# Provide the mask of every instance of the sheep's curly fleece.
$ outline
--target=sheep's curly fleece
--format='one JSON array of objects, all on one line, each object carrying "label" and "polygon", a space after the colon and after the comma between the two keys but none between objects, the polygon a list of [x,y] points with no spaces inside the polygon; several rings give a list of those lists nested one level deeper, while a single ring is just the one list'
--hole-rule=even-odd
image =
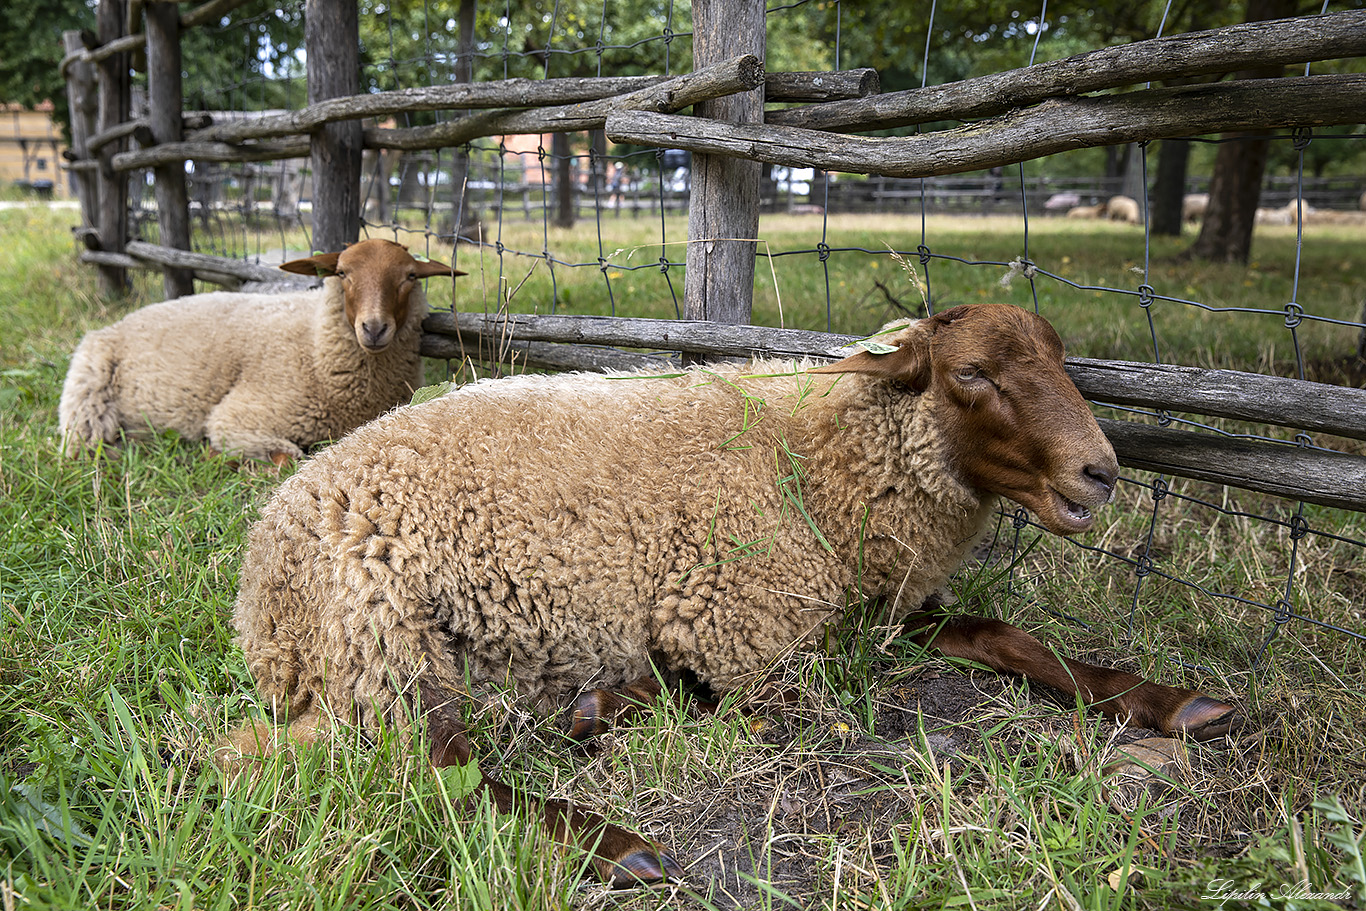
[{"label": "sheep's curly fleece", "polygon": [[[929,421],[933,391],[918,396],[865,376],[808,375],[790,362],[689,372],[681,377],[570,375],[489,380],[383,416],[311,459],[279,488],[251,532],[234,619],[246,659],[264,700],[294,716],[312,708],[372,727],[382,720],[401,727],[417,680],[427,674],[452,692],[465,691],[465,667],[474,681],[510,680],[546,708],[582,686],[612,686],[651,673],[689,670],[721,692],[764,669],[789,646],[818,637],[856,597],[886,592],[909,611],[944,583],[986,525],[996,501],[958,483],[944,465],[939,436]],[[830,546],[827,551],[797,507],[801,504]],[[789,477],[801,465],[800,492]]]},{"label": "sheep's curly fleece", "polygon": [[72,358],[58,409],[65,451],[72,456],[88,445],[117,443],[121,432],[132,437],[167,428],[190,440],[207,440],[218,450],[260,460],[281,452],[297,459],[310,444],[335,439],[408,399],[423,380],[418,344],[427,301],[420,285],[410,293],[408,317],[387,349],[374,355],[362,350],[345,315],[342,282],[329,276],[321,288],[277,294],[205,293],[142,307],[112,325],[87,333]]}]

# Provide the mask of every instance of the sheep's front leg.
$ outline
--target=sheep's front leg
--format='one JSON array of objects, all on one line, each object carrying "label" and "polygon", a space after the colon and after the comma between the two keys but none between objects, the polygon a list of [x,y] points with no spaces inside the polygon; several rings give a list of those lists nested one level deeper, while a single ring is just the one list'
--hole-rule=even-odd
[{"label": "sheep's front leg", "polygon": [[287,725],[278,725],[274,721],[260,720],[248,721],[230,732],[212,751],[211,760],[219,769],[231,776],[253,769],[263,760],[290,744],[308,745],[325,740],[331,736],[332,718],[315,704],[289,721]]},{"label": "sheep's front leg", "polygon": [[[537,798],[522,794],[506,784],[490,777],[481,769],[480,790],[489,795],[501,813],[512,813],[515,808],[540,807],[544,826],[560,843],[579,845],[591,853],[594,870],[602,880],[612,886],[651,885],[682,878],[683,868],[661,847],[592,813],[581,810],[566,801]],[[463,722],[460,718],[454,695],[424,681],[419,686],[423,716],[431,745],[431,759],[434,766],[467,765],[472,759],[472,752]]]},{"label": "sheep's front leg", "polygon": [[567,737],[576,742],[582,743],[609,730],[612,725],[635,716],[648,709],[663,691],[659,683],[652,677],[642,677],[617,690],[597,689],[585,691],[578,696],[569,712]]},{"label": "sheep's front leg", "polygon": [[1202,741],[1224,735],[1239,726],[1234,707],[1191,690],[1153,683],[1135,675],[1058,656],[1030,634],[1005,622],[968,615],[948,617],[932,609],[911,616],[904,626],[918,644],[934,648],[947,656],[970,659],[1003,673],[1016,674],[1069,694],[1080,694],[1085,703],[1118,719],[1131,718],[1135,724],[1169,733],[1184,733]]},{"label": "sheep's front leg", "polygon": [[[606,732],[615,724],[628,721],[649,710],[664,690],[656,677],[646,676],[637,679],[616,690],[598,689],[583,691],[569,708],[567,737],[580,744]],[[691,692],[689,687],[679,684],[671,689],[671,694],[679,705],[691,705],[703,712],[714,712],[719,704],[714,698],[702,698],[709,694],[704,686],[702,694]]]},{"label": "sheep's front leg", "polygon": [[247,459],[268,461],[279,467],[290,461],[302,458],[303,450],[292,441],[284,437],[278,428],[282,416],[295,407],[279,398],[261,402],[257,397],[245,396],[234,390],[210,410],[205,421],[205,434],[211,446],[217,451]]}]

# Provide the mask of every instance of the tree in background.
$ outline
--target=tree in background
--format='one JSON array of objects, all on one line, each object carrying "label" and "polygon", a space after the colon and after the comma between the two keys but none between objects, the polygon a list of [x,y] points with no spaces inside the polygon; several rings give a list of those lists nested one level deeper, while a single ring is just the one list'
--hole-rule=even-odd
[{"label": "tree in background", "polygon": [[62,32],[70,30],[93,30],[95,22],[93,9],[83,0],[6,0],[4,14],[0,18],[0,102],[15,103],[32,108],[50,100],[55,108],[54,118],[69,136],[69,111],[65,84],[58,68],[64,54]]},{"label": "tree in background", "polygon": [[[1201,224],[1200,234],[1187,253],[1191,257],[1215,261],[1245,263],[1249,259],[1256,212],[1271,143],[1266,133],[1227,135],[1216,155],[1210,186],[1210,200]],[[1297,0],[1248,0],[1246,21],[1257,21],[1297,15]],[[1241,71],[1234,76],[1241,79],[1276,78],[1283,74],[1283,66]]]},{"label": "tree in background", "polygon": [[221,29],[210,26],[183,30],[181,35],[186,109],[251,111],[298,108],[306,103],[307,94],[304,64],[300,53],[304,45],[303,3],[274,0],[252,0],[223,17]]},{"label": "tree in background", "polygon": [[[1242,0],[1220,7],[1189,0],[1104,0],[1038,21],[1035,9],[1025,10],[1011,0],[970,0],[933,6],[898,0],[775,5],[769,15],[768,68],[773,71],[872,66],[879,71],[884,92],[931,85],[1009,69],[1131,41],[1248,21],[1318,12],[1307,0]],[[461,11],[474,4],[477,43],[467,60],[473,80],[659,73],[666,58],[670,73],[691,69],[690,13],[687,3],[652,0],[532,0],[435,4],[429,0],[359,0],[364,91],[449,82],[461,53]],[[302,0],[253,0],[224,17],[226,28],[185,31],[185,102],[190,108],[250,110],[298,107],[305,97],[302,82]],[[1211,212],[1190,255],[1215,259],[1246,260],[1260,183],[1268,167],[1295,169],[1300,157],[1285,143],[1270,144],[1265,137],[1243,137],[1217,147],[1166,140],[1149,148],[1156,158],[1150,195],[1154,231],[1180,232],[1179,211],[1190,167],[1213,175]],[[58,67],[64,30],[92,26],[94,0],[7,0],[0,22],[0,100],[32,105],[51,99],[64,126],[67,120],[65,92]],[[1117,177],[1127,158],[1117,150],[1097,149],[1026,166],[1033,173],[1103,173]],[[1346,168],[1345,160],[1366,154],[1364,144],[1315,141],[1304,150],[1304,167],[1316,175]],[[1366,70],[1366,60],[1317,63],[1314,72]],[[433,122],[438,114],[407,115],[407,126]],[[666,44],[657,39],[665,21],[674,36]]]}]

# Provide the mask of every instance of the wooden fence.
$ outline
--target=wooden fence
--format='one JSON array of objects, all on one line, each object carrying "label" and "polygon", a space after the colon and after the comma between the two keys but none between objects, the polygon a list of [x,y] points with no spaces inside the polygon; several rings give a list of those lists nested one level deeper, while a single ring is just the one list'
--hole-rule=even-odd
[{"label": "wooden fence", "polygon": [[[851,341],[846,337],[749,327],[759,208],[759,163],[900,178],[932,177],[1014,164],[1062,150],[1218,133],[1361,123],[1366,106],[1366,75],[1348,74],[1151,87],[1158,83],[1275,64],[1292,65],[1366,54],[1366,11],[1357,10],[1159,38],[928,89],[882,94],[873,72],[765,73],[764,4],[759,0],[693,0],[693,72],[681,76],[515,79],[360,94],[348,50],[357,47],[354,1],[317,0],[308,6],[309,103],[304,109],[214,121],[181,110],[179,32],[225,16],[244,0],[213,0],[180,16],[174,4],[100,0],[98,39],[88,45],[69,33],[65,60],[73,117],[71,170],[78,176],[85,220],[83,259],[99,268],[105,290],[117,293],[129,268],[161,268],[168,297],[187,293],[195,276],[212,281],[280,280],[281,273],[237,261],[191,253],[184,163],[259,162],[308,157],[312,159],[314,245],[333,249],[358,237],[362,154],[387,150],[419,151],[455,147],[481,137],[603,130],[611,140],[693,153],[683,322],[433,314],[422,351],[435,358],[475,352],[552,368],[649,364],[649,357],[586,345],[679,351],[684,359],[769,352],[822,356]],[[1266,423],[1366,440],[1366,391],[1229,372],[1075,360],[1069,364],[1082,393],[1097,401]],[[1109,420],[1104,425],[1125,465],[1279,494],[1295,500],[1366,511],[1366,457]],[[127,238],[127,175],[145,168],[155,173],[160,244]],[[129,53],[144,49],[151,114],[142,120],[129,118]],[[410,111],[469,111],[456,120],[425,127],[362,126],[362,121]],[[960,120],[967,125],[902,138],[851,135],[890,127]],[[125,34],[138,14],[145,22],[143,33]]]}]

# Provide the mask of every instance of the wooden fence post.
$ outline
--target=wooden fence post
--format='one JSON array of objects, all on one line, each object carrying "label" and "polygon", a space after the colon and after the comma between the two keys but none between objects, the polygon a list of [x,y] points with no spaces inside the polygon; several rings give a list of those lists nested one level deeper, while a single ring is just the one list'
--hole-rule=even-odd
[{"label": "wooden fence post", "polygon": [[[756,243],[759,217],[761,164],[752,161],[712,154],[693,154],[684,300],[685,317],[734,324],[751,322]],[[762,60],[766,51],[764,0],[693,0],[694,70],[740,54],[752,54]],[[696,117],[756,124],[763,124],[764,86],[757,89],[699,103],[694,106]]]},{"label": "wooden fence post", "polygon": [[[97,224],[100,251],[123,254],[127,239],[127,199],[128,177],[126,172],[116,172],[112,166],[113,155],[126,147],[126,138],[104,143],[99,153],[98,192],[99,206]],[[130,96],[128,53],[115,53],[99,61],[97,65],[97,78],[99,89],[99,109],[98,130],[103,132],[124,124],[129,118]],[[97,15],[98,37],[102,45],[122,37],[126,13],[126,3],[122,0],[100,0]],[[124,295],[127,285],[127,269],[121,266],[102,263],[98,266],[100,291],[103,295],[112,297]]]},{"label": "wooden fence post", "polygon": [[[87,141],[96,130],[98,103],[94,65],[85,60],[74,59],[67,70],[67,94],[71,118],[71,142],[68,159],[77,165],[71,169],[81,209],[83,229],[94,232],[99,218],[97,175],[86,166],[89,155]],[[63,32],[64,49],[67,55],[76,55],[85,49],[79,30]]]},{"label": "wooden fence post", "polygon": [[[467,225],[476,225],[478,221],[477,213],[472,208],[468,185],[470,165],[470,157],[466,147],[462,146],[454,149],[451,169],[454,219],[453,232],[456,238],[452,243],[457,245],[458,238],[464,233],[462,229]],[[457,54],[453,76],[456,84],[468,84],[473,82],[473,64],[476,47],[475,31],[476,0],[461,0],[458,11],[457,22],[458,31]]]},{"label": "wooden fence post", "polygon": [[[360,120],[348,120],[324,125],[311,133],[312,199],[312,244],[317,251],[336,251],[358,239],[360,226],[363,132]],[[306,73],[309,105],[332,98],[359,94],[359,36],[357,3],[353,0],[307,0],[305,10]]]},{"label": "wooden fence post", "polygon": [[[159,144],[181,141],[183,130],[180,30],[178,6],[173,0],[154,0],[145,6],[147,49],[149,125],[154,141]],[[154,183],[161,245],[190,251],[189,212],[184,163],[176,161],[154,167]],[[169,266],[163,270],[164,296],[169,299],[193,293],[193,271]]]}]

